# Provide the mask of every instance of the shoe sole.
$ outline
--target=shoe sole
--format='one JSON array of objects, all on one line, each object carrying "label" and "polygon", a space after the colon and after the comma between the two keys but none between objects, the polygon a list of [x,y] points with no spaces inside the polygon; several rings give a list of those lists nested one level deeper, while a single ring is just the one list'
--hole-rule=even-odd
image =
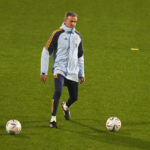
[{"label": "shoe sole", "polygon": [[49,126],[51,128],[58,128],[57,124],[56,126],[52,126],[54,125],[50,123]]},{"label": "shoe sole", "polygon": [[[64,110],[64,108],[63,108],[63,103],[61,103],[61,105],[64,113],[64,116],[66,120],[70,120],[71,119],[70,115],[69,115],[69,118],[68,117],[66,117],[66,111]],[[69,114],[70,114],[70,113]]]},{"label": "shoe sole", "polygon": [[56,127],[49,125],[50,128],[59,128],[57,127]]}]

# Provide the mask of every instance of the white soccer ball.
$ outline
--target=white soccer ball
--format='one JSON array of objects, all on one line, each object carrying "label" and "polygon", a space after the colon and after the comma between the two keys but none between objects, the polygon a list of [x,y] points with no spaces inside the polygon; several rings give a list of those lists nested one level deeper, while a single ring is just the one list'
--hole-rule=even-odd
[{"label": "white soccer ball", "polygon": [[106,128],[110,131],[119,131],[121,127],[121,122],[119,118],[115,117],[112,117],[108,118],[108,119],[106,123]]},{"label": "white soccer ball", "polygon": [[13,135],[11,134],[19,134],[21,130],[21,123],[17,120],[9,120],[6,125],[6,130],[9,134]]}]

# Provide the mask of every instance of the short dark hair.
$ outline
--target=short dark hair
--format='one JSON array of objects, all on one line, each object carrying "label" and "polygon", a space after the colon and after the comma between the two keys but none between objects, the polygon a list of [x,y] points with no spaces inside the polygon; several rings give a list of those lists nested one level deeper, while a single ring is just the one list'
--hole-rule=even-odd
[{"label": "short dark hair", "polygon": [[74,12],[66,12],[64,18],[65,19],[67,19],[68,16],[77,17],[77,14]]}]

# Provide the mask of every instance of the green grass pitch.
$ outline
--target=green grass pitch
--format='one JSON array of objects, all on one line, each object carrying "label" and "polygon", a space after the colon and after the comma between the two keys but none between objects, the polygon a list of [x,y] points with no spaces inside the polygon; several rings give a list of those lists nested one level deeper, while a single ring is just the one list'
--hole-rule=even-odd
[{"label": "green grass pitch", "polygon": [[[6,0],[0,0],[0,149],[3,150],[95,150],[148,150],[150,144],[150,71],[150,0],[144,0],[77,0],[73,1],[65,0]],[[72,119],[69,121],[65,121],[60,104],[58,109],[57,120],[59,129],[50,129],[48,126],[51,113],[51,98],[53,94],[53,80],[51,71],[52,57],[50,59],[49,75],[46,84],[40,83],[40,63],[41,51],[51,32],[60,27],[63,21],[65,11],[75,11],[79,17],[76,29],[81,33],[83,39],[84,47],[86,81],[84,85],[80,85],[79,90],[79,99],[71,108]],[[22,132],[18,135],[12,136],[7,134],[5,130],[5,123],[11,119],[16,119],[20,121],[22,125]],[[107,118],[114,116],[119,117],[122,122],[122,127],[120,131],[115,133],[107,131],[105,125]],[[67,99],[67,89],[64,87],[60,103]],[[131,48],[138,48],[139,50],[132,51]]]}]

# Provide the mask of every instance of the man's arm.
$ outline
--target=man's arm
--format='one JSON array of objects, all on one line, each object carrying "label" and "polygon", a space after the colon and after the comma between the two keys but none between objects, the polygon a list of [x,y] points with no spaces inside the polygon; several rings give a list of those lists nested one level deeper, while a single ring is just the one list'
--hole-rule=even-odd
[{"label": "man's arm", "polygon": [[45,83],[48,72],[49,60],[49,51],[45,49],[45,48],[44,46],[41,56],[41,77],[40,78],[43,83]]},{"label": "man's arm", "polygon": [[85,78],[84,67],[84,56],[83,56],[79,58],[78,57],[79,70],[79,76],[78,74],[80,81],[81,85],[82,84],[85,82]]},{"label": "man's arm", "polygon": [[57,47],[57,42],[59,35],[63,32],[65,31],[63,29],[59,29],[57,30],[56,30],[52,33],[47,42],[45,45],[45,47],[43,49],[41,59],[41,78],[40,76],[41,81],[45,83],[48,72],[49,61],[49,57]]},{"label": "man's arm", "polygon": [[82,39],[81,41],[78,48],[78,58],[79,70],[79,74],[78,75],[80,79],[80,83],[83,84],[85,81],[84,66],[84,61],[83,50]]}]

